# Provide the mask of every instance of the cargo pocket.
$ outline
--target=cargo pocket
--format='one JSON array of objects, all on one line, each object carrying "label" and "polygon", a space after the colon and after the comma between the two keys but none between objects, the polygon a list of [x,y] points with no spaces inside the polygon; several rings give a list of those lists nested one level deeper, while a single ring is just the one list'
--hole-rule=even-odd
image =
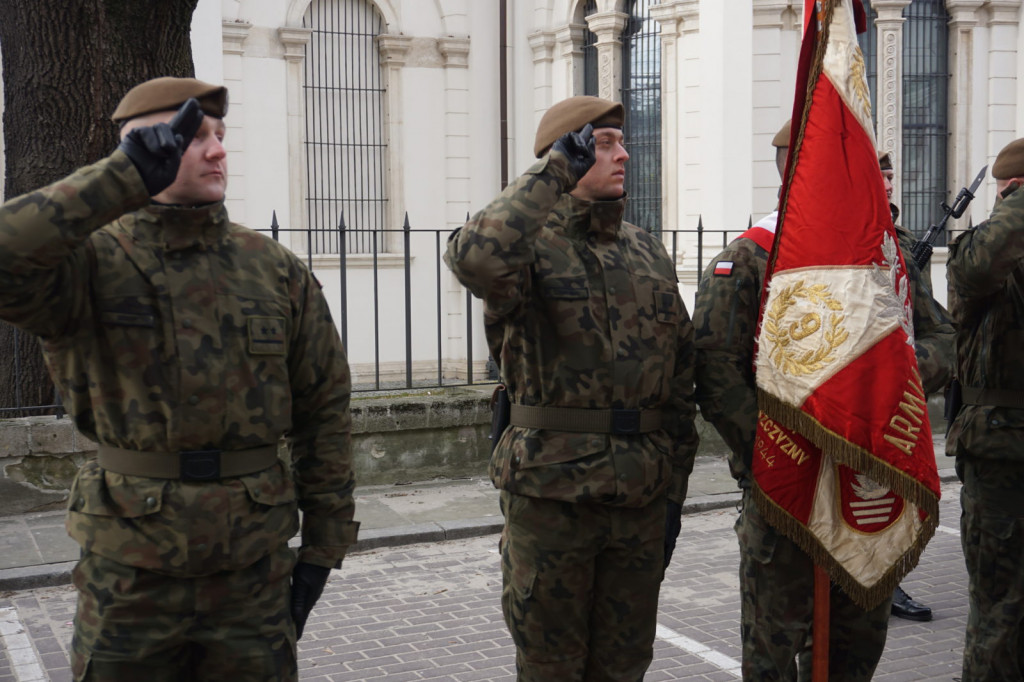
[{"label": "cargo pocket", "polygon": [[241,477],[249,500],[250,509],[232,520],[231,545],[232,549],[231,564],[236,567],[249,565],[296,535],[299,529],[296,492],[294,482],[287,470],[285,463],[279,460],[272,466],[258,473]]},{"label": "cargo pocket", "polygon": [[531,568],[524,571],[512,571],[505,583],[502,594],[502,609],[509,632],[517,647],[528,647],[530,628],[527,621],[533,602],[534,587],[537,577],[536,569]]},{"label": "cargo pocket", "polygon": [[164,506],[165,481],[124,475],[105,471],[93,459],[84,465],[73,482],[69,496],[69,509],[66,525],[68,533],[84,550],[124,564],[154,570],[166,568],[160,557],[172,550],[170,545],[154,548],[158,542],[150,533],[142,528],[148,517],[159,514]]}]

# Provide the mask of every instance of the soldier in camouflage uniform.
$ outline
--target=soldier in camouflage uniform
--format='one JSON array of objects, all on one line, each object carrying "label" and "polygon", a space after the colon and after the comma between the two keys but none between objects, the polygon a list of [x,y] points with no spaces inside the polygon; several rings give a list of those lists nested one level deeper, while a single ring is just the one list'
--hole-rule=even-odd
[{"label": "soldier in camouflage uniform", "polygon": [[[330,573],[356,538],[350,444],[350,379],[345,354],[320,287],[300,260],[271,239],[230,222],[224,205],[226,89],[191,79],[162,78],[139,85],[126,95],[112,118],[122,124],[121,145],[112,155],[47,187],[10,200],[0,208],[0,317],[40,337],[50,372],[79,431],[99,443],[98,457],[84,464],[71,488],[67,529],[83,550],[72,577],[79,594],[72,648],[72,667],[75,680],[129,681],[200,680],[296,680],[295,642]],[[276,456],[282,435],[288,438],[293,470]],[[287,544],[299,528],[298,507],[304,511],[298,559]]]},{"label": "soldier in camouflage uniform", "polygon": [[679,529],[680,512],[698,441],[694,426],[692,325],[678,290],[674,265],[659,239],[623,221],[625,149],[622,141],[623,106],[593,97],[574,97],[552,106],[541,120],[534,148],[539,161],[449,239],[445,261],[463,284],[484,301],[487,339],[511,397],[511,419],[493,453],[489,474],[500,493],[505,522],[502,545],[503,613],[516,647],[520,681],[640,681],[652,659],[659,587]]},{"label": "soldier in camouflage uniform", "polygon": [[1024,365],[1021,346],[1024,341],[1024,190],[1024,139],[1017,139],[1002,150],[991,168],[1000,195],[988,220],[950,244],[948,267],[950,307],[956,329],[957,377],[962,393],[962,405],[950,427],[946,453],[956,457],[957,472],[963,482],[961,536],[969,579],[969,612],[964,651],[963,682],[995,681],[1008,682],[1024,680],[1024,486]]},{"label": "soldier in camouflage uniform", "polygon": [[[768,256],[773,242],[777,216],[775,211],[732,242],[706,267],[697,296],[694,318],[697,351],[696,396],[704,417],[713,424],[730,449],[730,469],[744,493],[742,510],[736,525],[740,548],[742,665],[744,680],[810,680],[810,669],[796,664],[796,657],[807,650],[813,611],[813,562],[806,553],[764,520],[751,497],[751,466],[758,410],[753,360],[756,328]],[[831,590],[829,679],[834,682],[870,680],[884,647],[891,601],[887,599],[869,612],[860,608],[835,586]],[[949,376],[932,373],[930,357],[949,351],[953,330],[935,305],[914,305],[915,336],[924,387],[931,392],[941,387]],[[788,121],[773,140],[779,173],[783,174],[791,129]],[[918,270],[908,262],[913,284],[914,303],[934,300]]]}]

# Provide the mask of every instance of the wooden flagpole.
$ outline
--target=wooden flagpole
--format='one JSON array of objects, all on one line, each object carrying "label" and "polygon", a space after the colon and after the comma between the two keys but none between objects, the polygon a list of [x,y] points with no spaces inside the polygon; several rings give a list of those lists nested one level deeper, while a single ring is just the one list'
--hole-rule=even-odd
[{"label": "wooden flagpole", "polygon": [[828,573],[820,566],[815,563],[814,573],[813,619],[812,636],[812,682],[827,682],[829,675],[829,622],[830,600],[830,579]]}]

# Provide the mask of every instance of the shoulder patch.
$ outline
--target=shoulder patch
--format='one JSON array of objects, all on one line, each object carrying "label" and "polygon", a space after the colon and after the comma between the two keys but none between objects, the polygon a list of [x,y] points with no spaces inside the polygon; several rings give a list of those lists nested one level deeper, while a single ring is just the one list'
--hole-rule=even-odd
[{"label": "shoulder patch", "polygon": [[717,276],[731,276],[734,263],[731,261],[719,261],[715,266],[713,274]]}]

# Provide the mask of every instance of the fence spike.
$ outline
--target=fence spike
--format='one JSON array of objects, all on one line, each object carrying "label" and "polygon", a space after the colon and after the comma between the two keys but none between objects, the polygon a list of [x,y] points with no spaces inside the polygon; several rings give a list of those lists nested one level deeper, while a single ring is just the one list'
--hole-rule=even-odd
[{"label": "fence spike", "polygon": [[272,237],[275,241],[279,241],[279,224],[276,215],[276,210],[272,210],[272,219],[270,227],[272,235]]},{"label": "fence spike", "polygon": [[405,214],[403,228],[406,231],[410,231],[411,229],[408,212],[406,210]]},{"label": "fence spike", "polygon": [[748,215],[748,230],[752,228],[752,216],[750,215]]},{"label": "fence spike", "polygon": [[344,232],[346,229],[346,225],[344,217],[344,213],[343,208],[339,213],[339,222],[338,227],[339,231]]},{"label": "fence spike", "polygon": [[697,230],[699,231],[697,232],[702,232],[704,229],[702,221],[702,214],[699,214]]}]

